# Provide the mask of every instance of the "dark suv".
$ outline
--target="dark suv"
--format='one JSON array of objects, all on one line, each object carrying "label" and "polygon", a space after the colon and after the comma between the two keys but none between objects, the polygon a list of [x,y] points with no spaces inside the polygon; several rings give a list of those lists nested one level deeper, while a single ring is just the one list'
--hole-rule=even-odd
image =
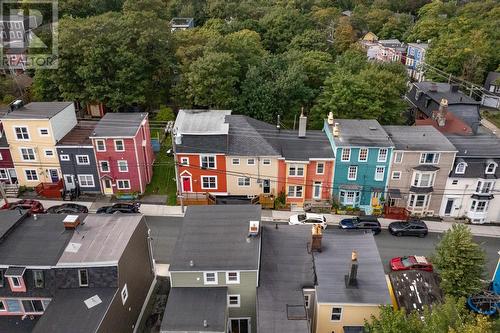
[{"label": "dark suv", "polygon": [[375,235],[381,233],[381,227],[380,223],[377,218],[378,217],[372,216],[363,216],[359,217],[356,217],[344,219],[340,221],[339,226],[340,229],[352,229],[367,230],[371,230]]},{"label": "dark suv", "polygon": [[399,236],[412,236],[425,237],[428,233],[428,229],[426,225],[423,221],[419,220],[410,220],[406,221],[399,221],[390,223],[388,227],[389,232],[394,235]]},{"label": "dark suv", "polygon": [[111,206],[106,206],[99,208],[96,212],[96,214],[113,214],[118,212],[121,213],[139,213],[139,211],[140,203],[117,203]]}]

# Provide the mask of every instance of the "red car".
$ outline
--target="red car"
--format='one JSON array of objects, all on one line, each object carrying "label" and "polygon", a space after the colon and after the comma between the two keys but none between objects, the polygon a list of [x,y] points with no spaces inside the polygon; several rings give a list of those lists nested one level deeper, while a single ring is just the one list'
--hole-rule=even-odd
[{"label": "red car", "polygon": [[409,256],[405,257],[398,257],[391,259],[390,264],[392,271],[413,270],[421,270],[431,272],[433,271],[433,267],[429,259],[423,256]]},{"label": "red car", "polygon": [[37,214],[44,213],[44,208],[42,204],[38,201],[36,200],[27,199],[23,199],[16,202],[10,202],[5,204],[0,208],[3,209],[7,209],[11,210],[16,209],[28,210],[30,214]]}]

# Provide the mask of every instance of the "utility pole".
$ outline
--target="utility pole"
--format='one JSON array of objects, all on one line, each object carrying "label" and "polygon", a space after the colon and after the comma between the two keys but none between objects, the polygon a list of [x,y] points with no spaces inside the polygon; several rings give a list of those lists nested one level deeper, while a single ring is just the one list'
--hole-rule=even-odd
[{"label": "utility pole", "polygon": [[177,138],[177,133],[176,129],[173,129],[171,133],[172,133],[172,145],[174,160],[174,166],[176,178],[176,185],[177,189],[178,197],[180,200],[182,213],[184,214],[185,210],[183,200],[182,185],[180,181],[180,176],[178,170],[178,166],[176,150]]}]

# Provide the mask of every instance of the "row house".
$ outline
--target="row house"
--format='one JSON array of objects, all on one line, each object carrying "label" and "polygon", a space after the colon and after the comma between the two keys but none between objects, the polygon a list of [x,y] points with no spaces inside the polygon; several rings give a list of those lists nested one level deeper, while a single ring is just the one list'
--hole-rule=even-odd
[{"label": "row house", "polygon": [[153,171],[154,154],[152,149],[150,131],[147,113],[107,113],[97,124],[90,135],[91,144],[95,154],[99,178],[95,180],[100,185],[102,192],[106,195],[118,195],[123,194],[144,193],[147,185],[151,182]]},{"label": "row house", "polygon": [[404,64],[406,61],[406,54],[407,48],[403,43],[396,39],[391,39],[389,40],[365,40],[361,41],[362,47],[367,51],[367,55],[368,59],[372,60],[376,60],[382,62],[400,62]]},{"label": "row house", "polygon": [[407,209],[411,214],[423,216],[428,215],[438,215],[447,181],[455,159],[456,149],[452,143],[441,133],[432,126],[383,126],[395,146],[391,161],[387,195],[387,206]]},{"label": "row house", "polygon": [[406,65],[409,76],[415,81],[420,82],[424,80],[424,73],[425,57],[429,44],[427,43],[421,43],[419,40],[415,43],[408,43],[406,55]]},{"label": "row house", "polygon": [[447,135],[448,138],[458,150],[454,164],[447,181],[439,213],[440,216],[452,218],[467,218],[473,223],[500,222],[500,199],[496,194],[497,180],[500,176],[500,170],[498,166],[500,162],[500,141],[496,136],[484,134],[466,137],[455,135]]},{"label": "row house", "polygon": [[13,184],[17,183],[17,175],[15,171],[14,165],[5,133],[3,127],[1,120],[4,115],[8,113],[9,109],[8,107],[0,107],[0,182],[8,184]]},{"label": "row house", "polygon": [[341,205],[363,209],[367,214],[371,214],[374,207],[379,207],[385,192],[390,168],[390,163],[394,146],[389,136],[382,126],[375,120],[338,119],[334,119],[331,112],[324,124],[324,129],[336,157],[333,184],[333,196]]},{"label": "row house", "polygon": [[489,72],[486,79],[484,85],[484,89],[488,92],[483,92],[481,102],[482,105],[491,108],[500,109],[500,72]]},{"label": "row house", "polygon": [[59,161],[56,150],[56,145],[77,123],[74,105],[72,102],[34,102],[26,105],[19,103],[14,103],[11,111],[4,115],[2,120],[5,136],[7,140],[14,165],[18,183],[22,186],[35,187],[41,183],[58,183],[62,175]]},{"label": "row house", "polygon": [[[151,248],[148,230],[143,215],[129,215],[97,216],[47,214],[32,216],[11,211],[1,211],[0,218],[5,225],[0,236],[0,330],[7,332],[79,332],[86,333],[118,331],[123,332],[133,332],[140,319],[147,296],[154,285],[155,279],[152,263],[149,255]],[[105,238],[106,242],[98,241]]]},{"label": "row house", "polygon": [[439,83],[424,81],[423,82],[413,83],[410,89],[406,95],[406,99],[410,105],[411,116],[416,125],[431,125],[443,133],[466,135],[470,135],[477,134],[480,123],[480,112],[479,114],[480,103],[470,97],[459,91],[459,86],[446,83]]}]

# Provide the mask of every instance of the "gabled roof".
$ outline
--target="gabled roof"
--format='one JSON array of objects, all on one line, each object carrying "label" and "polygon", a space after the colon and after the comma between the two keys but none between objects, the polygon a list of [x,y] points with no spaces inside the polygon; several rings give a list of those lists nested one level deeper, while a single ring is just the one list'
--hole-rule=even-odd
[{"label": "gabled roof", "polygon": [[450,141],[440,132],[432,126],[382,126],[384,128],[391,138],[396,150],[419,151],[439,151],[452,152],[457,150]]},{"label": "gabled roof", "polygon": [[[426,81],[414,83],[415,87],[424,93],[439,104],[442,98],[447,100],[449,106],[456,104],[464,104],[479,105],[480,103],[459,91],[452,91],[452,85],[447,83],[434,82]],[[435,87],[436,91],[432,91]]]},{"label": "gabled roof", "polygon": [[2,119],[49,119],[53,117],[59,113],[73,104],[73,102],[32,102],[4,115]]},{"label": "gabled roof", "polygon": [[458,151],[457,156],[464,157],[473,157],[496,158],[500,158],[500,139],[493,135],[486,134],[482,135],[464,136],[447,134],[446,136],[449,141],[456,147]]},{"label": "gabled roof", "polygon": [[[334,123],[338,123],[340,134],[338,137],[334,137],[335,145],[338,147],[392,147],[394,146],[387,133],[377,120],[371,119],[366,120],[362,119],[334,119]],[[333,125],[329,125],[330,131],[333,131]]]},{"label": "gabled roof", "polygon": [[335,156],[328,138],[324,132],[319,130],[306,130],[306,137],[298,137],[298,131],[288,130],[282,130],[275,139],[281,151],[281,155],[287,160],[300,161],[306,161],[310,159],[333,159]]},{"label": "gabled roof", "polygon": [[77,125],[56,144],[57,147],[62,146],[93,146],[90,138],[96,125],[96,123],[91,121],[80,121]]},{"label": "gabled roof", "polygon": [[278,136],[278,132],[275,126],[249,117],[240,115],[229,115],[225,117],[226,121],[229,125],[229,131],[228,154],[236,156],[280,156],[280,151],[270,143],[274,137]]},{"label": "gabled roof", "polygon": [[137,113],[106,113],[104,117],[100,119],[90,137],[100,137],[104,138],[109,137],[134,137],[136,134],[143,121],[147,116],[147,113]]}]

